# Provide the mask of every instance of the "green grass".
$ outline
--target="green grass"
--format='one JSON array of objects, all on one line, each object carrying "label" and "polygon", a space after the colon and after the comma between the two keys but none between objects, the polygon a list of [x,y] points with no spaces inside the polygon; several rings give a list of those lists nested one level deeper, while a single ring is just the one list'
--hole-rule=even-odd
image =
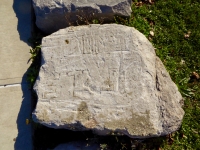
[{"label": "green grass", "polygon": [[[197,0],[157,0],[152,5],[146,1],[139,4],[136,0],[132,7],[133,12],[131,17],[128,19],[116,18],[116,22],[129,26],[134,27],[144,34],[152,43],[156,49],[156,53],[163,62],[171,77],[178,87],[184,99],[184,105],[185,115],[180,130],[166,137],[156,138],[149,139],[138,143],[136,147],[137,149],[148,150],[156,149],[169,150],[196,150],[200,149],[200,85],[199,80],[192,76],[193,71],[200,75],[200,2]],[[38,68],[39,63],[35,65],[37,68],[30,71],[29,77],[32,84],[34,83]],[[154,36],[150,35],[150,31],[154,31]],[[38,46],[40,43],[36,43]],[[35,55],[31,55],[35,58]]]},{"label": "green grass", "polygon": [[[156,53],[160,58],[164,64],[170,75],[172,79],[178,87],[184,99],[184,106],[185,114],[182,125],[179,131],[172,134],[170,138],[150,139],[153,140],[159,140],[163,141],[159,147],[165,150],[196,150],[200,149],[200,86],[199,79],[195,78],[195,76],[192,76],[192,72],[200,73],[200,2],[193,0],[157,0],[153,4],[143,1],[143,3],[139,5],[138,1],[135,1],[132,7],[133,12],[130,19],[123,19],[119,18],[117,19],[119,23],[129,26],[134,27],[144,34],[152,43],[156,49]],[[158,147],[151,147],[147,144],[149,144],[149,140],[142,143],[141,149],[158,149]],[[154,36],[149,35],[150,31],[154,31]]]}]

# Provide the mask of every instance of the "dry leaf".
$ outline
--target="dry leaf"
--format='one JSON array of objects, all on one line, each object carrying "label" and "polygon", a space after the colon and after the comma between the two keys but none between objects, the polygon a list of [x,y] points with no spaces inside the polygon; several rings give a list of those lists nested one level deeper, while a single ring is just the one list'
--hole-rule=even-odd
[{"label": "dry leaf", "polygon": [[170,138],[170,139],[173,143],[174,139],[171,137]]},{"label": "dry leaf", "polygon": [[142,6],[143,2],[141,0],[140,2],[136,2],[135,5],[138,6]]},{"label": "dry leaf", "polygon": [[27,126],[30,122],[29,119],[26,119],[26,124]]},{"label": "dry leaf", "polygon": [[185,34],[184,36],[185,38],[189,38],[190,35],[189,34]]},{"label": "dry leaf", "polygon": [[198,73],[194,72],[193,71],[192,75],[195,79],[199,79],[200,78]]},{"label": "dry leaf", "polygon": [[150,31],[150,35],[153,36],[154,36],[154,32],[152,31]]},{"label": "dry leaf", "polygon": [[180,64],[183,65],[185,64],[185,62],[182,58]]},{"label": "dry leaf", "polygon": [[187,31],[189,32],[184,35],[185,38],[189,38],[191,33],[191,31]]},{"label": "dry leaf", "polygon": [[150,26],[154,26],[154,22],[152,20],[150,23]]},{"label": "dry leaf", "polygon": [[186,137],[183,133],[182,137],[187,139],[187,135]]}]

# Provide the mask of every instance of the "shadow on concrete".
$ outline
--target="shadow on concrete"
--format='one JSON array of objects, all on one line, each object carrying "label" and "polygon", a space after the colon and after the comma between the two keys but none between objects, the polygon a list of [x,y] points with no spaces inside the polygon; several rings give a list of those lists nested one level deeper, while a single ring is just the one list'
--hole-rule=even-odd
[{"label": "shadow on concrete", "polygon": [[20,39],[21,40],[26,43],[30,46],[30,43],[29,45],[28,40],[31,36],[31,32],[30,32],[32,28],[32,1],[30,0],[13,0],[13,9],[15,13],[17,18],[18,18],[18,24],[17,29],[19,33]]},{"label": "shadow on concrete", "polygon": [[25,73],[22,79],[21,85],[22,93],[23,91],[22,102],[21,107],[18,114],[17,121],[16,120],[18,131],[18,135],[15,142],[14,149],[17,150],[31,150],[33,149],[32,138],[32,128],[31,123],[27,124],[26,123],[26,119],[30,119],[31,117],[32,108],[31,99],[31,91],[27,82],[26,81],[26,73]]},{"label": "shadow on concrete", "polygon": [[[33,149],[32,138],[32,127],[30,123],[26,125],[26,119],[30,119],[31,117],[32,110],[31,97],[31,90],[29,90],[29,86],[26,80],[26,72],[23,76],[21,83],[21,89],[23,93],[21,107],[19,111],[18,116],[16,121],[18,130],[18,135],[15,142],[14,149],[17,150],[31,150]],[[28,40],[31,36],[32,26],[32,1],[30,0],[13,0],[13,9],[18,19],[18,23],[17,28],[19,34],[20,40],[26,43],[30,46],[31,46]]]}]

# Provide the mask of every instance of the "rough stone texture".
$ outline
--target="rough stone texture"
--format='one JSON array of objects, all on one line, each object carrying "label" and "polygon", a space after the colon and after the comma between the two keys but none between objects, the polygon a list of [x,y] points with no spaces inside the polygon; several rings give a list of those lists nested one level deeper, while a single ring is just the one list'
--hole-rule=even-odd
[{"label": "rough stone texture", "polygon": [[91,129],[98,134],[105,135],[113,132],[122,133],[135,138],[149,137],[169,134],[179,128],[184,114],[180,104],[182,97],[178,91],[178,89],[171,79],[160,60],[156,55],[152,44],[147,40],[145,36],[133,28],[114,24],[108,24],[104,25],[92,25],[66,28],[44,38],[42,42],[42,64],[38,78],[35,84],[34,88],[38,96],[38,101],[36,109],[32,116],[34,120],[52,128],[64,128],[74,130],[86,130]]},{"label": "rough stone texture", "polygon": [[55,149],[54,147],[54,150],[96,150],[101,149],[99,145],[100,144],[91,143],[91,144],[87,142],[81,141],[73,141],[75,142],[71,142],[63,144],[58,145]]},{"label": "rough stone texture", "polygon": [[88,20],[97,19],[106,21],[114,19],[114,15],[123,16],[130,16],[131,14],[131,4],[132,0],[33,0],[33,6],[35,11],[36,17],[36,25],[44,32],[49,34],[66,27],[72,24],[77,24],[77,20],[80,23],[82,19],[79,18],[82,17],[84,22]]}]

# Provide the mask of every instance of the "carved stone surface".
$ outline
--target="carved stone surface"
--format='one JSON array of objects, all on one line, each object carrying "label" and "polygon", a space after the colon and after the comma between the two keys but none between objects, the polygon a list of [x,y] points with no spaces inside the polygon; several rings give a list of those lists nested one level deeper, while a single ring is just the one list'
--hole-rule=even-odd
[{"label": "carved stone surface", "polygon": [[131,15],[131,4],[132,0],[33,0],[33,7],[35,12],[36,18],[36,23],[37,27],[46,33],[50,34],[60,29],[67,27],[67,26],[77,24],[77,22],[81,22],[88,23],[88,21],[92,22],[93,19],[97,19],[101,21],[109,21],[114,20],[114,15],[121,16],[127,16],[127,17]]},{"label": "carved stone surface", "polygon": [[42,64],[38,78],[35,84],[34,88],[38,96],[38,101],[36,109],[33,114],[33,119],[37,122],[53,128],[64,128],[72,130],[86,130],[91,129],[98,134],[105,135],[114,131],[115,132],[125,134],[131,137],[147,137],[165,135],[176,130],[180,127],[184,112],[181,107],[180,102],[182,98],[177,88],[166,71],[162,63],[156,55],[153,47],[146,37],[134,28],[113,24],[108,24],[104,25],[95,25],[72,27],[60,30],[53,34],[44,38],[42,42]]}]

